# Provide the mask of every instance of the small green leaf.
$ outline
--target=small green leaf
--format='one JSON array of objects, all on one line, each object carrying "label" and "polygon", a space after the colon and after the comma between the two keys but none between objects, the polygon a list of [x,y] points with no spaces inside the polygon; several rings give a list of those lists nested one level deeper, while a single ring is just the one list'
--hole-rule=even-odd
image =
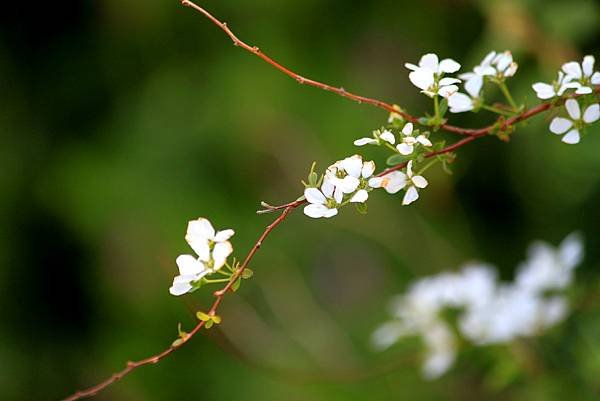
[{"label": "small green leaf", "polygon": [[367,204],[365,203],[355,203],[356,210],[361,214],[367,214],[368,210]]},{"label": "small green leaf", "polygon": [[207,322],[211,320],[211,316],[203,312],[199,311],[196,314],[197,318],[202,321]]},{"label": "small green leaf", "polygon": [[206,322],[204,326],[206,329],[210,329],[213,325],[213,320],[210,320],[206,321]]},{"label": "small green leaf", "polygon": [[231,288],[233,292],[236,292],[239,288],[241,284],[241,279],[239,276],[233,284],[232,284]]},{"label": "small green leaf", "polygon": [[448,109],[448,102],[447,98],[444,98],[440,103],[440,117],[443,117],[446,113]]},{"label": "small green leaf", "polygon": [[216,315],[212,316],[211,320],[216,324],[220,324],[222,320],[220,316]]},{"label": "small green leaf", "polygon": [[251,269],[247,268],[242,272],[241,276],[243,279],[247,279],[251,278],[254,274],[254,273]]},{"label": "small green leaf", "polygon": [[390,156],[386,161],[387,165],[392,166],[400,164],[408,160],[407,159],[405,156],[404,156],[398,153]]},{"label": "small green leaf", "polygon": [[183,344],[184,342],[185,341],[181,338],[179,338],[174,341],[173,340],[172,347],[177,347]]}]

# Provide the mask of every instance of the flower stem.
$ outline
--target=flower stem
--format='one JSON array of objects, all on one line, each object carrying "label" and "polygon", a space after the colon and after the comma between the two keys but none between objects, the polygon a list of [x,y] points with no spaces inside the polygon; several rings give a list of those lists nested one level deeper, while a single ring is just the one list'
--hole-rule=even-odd
[{"label": "flower stem", "polygon": [[417,175],[421,175],[423,173],[428,169],[439,161],[438,158],[434,158],[427,164],[422,168],[421,168],[417,174]]},{"label": "flower stem", "polygon": [[229,278],[219,279],[206,279],[206,278],[204,279],[206,283],[216,283],[229,282],[230,280]]},{"label": "flower stem", "polygon": [[505,97],[515,112],[519,109],[512,97],[508,88],[504,82],[501,82],[498,84]]},{"label": "flower stem", "polygon": [[399,152],[393,145],[386,141],[384,141],[384,145],[394,152],[395,153],[399,153]]},{"label": "flower stem", "polygon": [[435,95],[434,98],[434,109],[435,121],[435,125],[437,126],[439,125],[440,117],[440,111],[439,104],[438,95]]},{"label": "flower stem", "polygon": [[514,113],[509,111],[503,110],[499,108],[489,105],[482,104],[481,107],[482,108],[489,111],[499,114],[507,116],[509,116],[509,117],[514,115]]}]

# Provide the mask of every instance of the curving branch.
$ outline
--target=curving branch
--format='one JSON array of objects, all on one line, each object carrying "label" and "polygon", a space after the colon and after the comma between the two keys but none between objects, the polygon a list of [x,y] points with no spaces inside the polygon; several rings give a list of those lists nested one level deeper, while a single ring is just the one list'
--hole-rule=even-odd
[{"label": "curving branch", "polygon": [[[198,11],[208,18],[225,32],[232,40],[234,44],[259,57],[271,65],[294,79],[301,84],[305,84],[333,92],[343,97],[359,102],[373,105],[391,113],[397,113],[410,122],[418,123],[418,118],[397,109],[392,105],[385,102],[351,93],[342,88],[335,87],[300,76],[274,60],[262,52],[257,47],[251,46],[240,40],[228,27],[226,23],[220,21],[204,9],[189,0],[182,0],[181,3]],[[509,118],[499,118],[494,124],[477,129],[456,127],[452,125],[443,124],[439,127],[445,131],[466,136],[460,140],[440,150],[427,153],[424,157],[429,158],[452,152],[457,149],[481,137],[499,132],[508,131],[511,126],[550,109],[564,101],[564,99],[554,103],[543,103]],[[232,276],[229,282],[222,288],[214,292],[214,301],[207,313],[210,317],[215,315],[226,294],[231,291],[234,284],[241,276],[264,241],[273,230],[286,219],[293,210],[306,203],[303,197],[292,202],[277,206],[273,206],[263,202],[263,209],[257,213],[282,212],[279,216],[269,225],[265,229],[247,255],[240,267]],[[204,327],[205,321],[200,320],[191,331],[181,336],[179,340],[160,353],[151,356],[137,361],[128,361],[125,368],[113,374],[108,378],[95,386],[79,391],[64,399],[64,401],[73,401],[94,396],[106,388],[120,380],[140,367],[157,363],[184,345]],[[380,177],[405,167],[407,163],[403,163],[383,170],[376,175]],[[600,91],[598,85],[593,92],[597,95]]]}]

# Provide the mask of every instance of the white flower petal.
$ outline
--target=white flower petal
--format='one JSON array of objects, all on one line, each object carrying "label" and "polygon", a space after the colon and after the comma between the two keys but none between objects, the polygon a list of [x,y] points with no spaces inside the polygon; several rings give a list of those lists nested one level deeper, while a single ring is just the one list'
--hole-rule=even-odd
[{"label": "white flower petal", "polygon": [[[304,192],[304,195],[307,201],[312,204],[324,204],[326,201],[326,199],[322,192],[320,191],[316,188],[306,188]],[[325,182],[323,184],[325,187]]]},{"label": "white flower petal", "polygon": [[563,134],[567,131],[573,126],[573,122],[571,120],[564,118],[559,117],[555,117],[552,121],[550,125],[550,130],[552,133],[559,134]]},{"label": "white flower petal", "polygon": [[350,198],[350,203],[363,203],[367,200],[369,195],[367,191],[363,189],[362,189],[358,191]]},{"label": "white flower petal", "polygon": [[543,100],[549,99],[555,96],[556,96],[556,94],[553,86],[549,84],[540,82],[539,82],[532,85],[533,90],[536,92],[537,97]]},{"label": "white flower petal", "polygon": [[198,255],[199,259],[206,262],[210,259],[210,251],[209,244],[208,240],[202,237],[197,236],[193,236],[187,235],[185,238],[188,243],[193,250]]},{"label": "white flower petal", "polygon": [[472,78],[468,79],[464,85],[465,89],[470,96],[474,98],[475,98],[479,97],[481,89],[483,85],[483,77],[479,75],[474,75]]},{"label": "white flower petal", "polygon": [[594,72],[592,76],[591,77],[591,83],[595,85],[600,85],[600,72]]},{"label": "white flower petal", "polygon": [[402,204],[404,205],[408,205],[417,200],[419,197],[417,189],[413,186],[409,186],[407,190],[403,199]]},{"label": "white flower petal", "polygon": [[409,144],[403,142],[403,143],[398,144],[396,147],[400,154],[404,155],[408,155],[412,154],[414,149],[413,145],[409,145]]},{"label": "white flower petal", "polygon": [[445,86],[454,84],[462,82],[460,81],[462,80],[455,78],[449,77],[445,77],[440,80],[438,84],[441,86]]},{"label": "white flower petal", "polygon": [[449,58],[442,60],[439,65],[439,72],[449,73],[453,73],[457,71],[461,68],[461,65],[455,61]]},{"label": "white flower petal", "polygon": [[342,160],[341,165],[342,167],[350,176],[358,178],[360,176],[363,162],[361,157],[358,154],[353,156],[349,157]]},{"label": "white flower petal", "polygon": [[197,260],[197,259],[190,255],[181,255],[177,257],[176,262],[181,276],[190,276],[194,275],[199,274],[205,269],[203,264]]},{"label": "white flower petal", "polygon": [[370,179],[369,178],[368,185],[372,188],[379,188],[382,186],[383,182],[383,177],[374,177]]},{"label": "white flower petal", "polygon": [[434,72],[428,69],[420,68],[420,69],[413,71],[409,74],[409,78],[412,83],[417,87],[423,90],[426,90],[431,87],[434,83]]},{"label": "white flower petal", "polygon": [[433,145],[429,139],[424,135],[419,135],[416,139],[418,142],[425,146],[429,147],[433,146]]},{"label": "white flower petal", "polygon": [[179,276],[174,278],[175,279],[172,285],[169,289],[170,294],[175,296],[179,296],[187,293],[193,288],[189,281],[185,281],[177,280]]},{"label": "white flower petal", "polygon": [[584,111],[583,119],[585,123],[592,123],[600,119],[600,105],[596,103],[597,104],[593,104],[586,108],[585,113]]},{"label": "white flower petal", "polygon": [[233,229],[228,229],[217,232],[214,239],[215,242],[221,242],[226,241],[232,237],[235,233]]},{"label": "white flower petal", "polygon": [[518,64],[514,62],[513,61],[505,71],[504,74],[505,77],[510,77],[514,76],[518,69]]},{"label": "white flower petal", "polygon": [[499,54],[496,59],[496,66],[498,70],[498,71],[503,72],[510,66],[513,61],[512,54],[508,51],[505,52],[500,54]]},{"label": "white flower petal", "polygon": [[569,99],[565,102],[565,106],[566,108],[568,113],[572,119],[577,120],[581,118],[581,112],[580,107],[576,99]]},{"label": "white flower petal", "polygon": [[376,164],[372,161],[368,161],[363,164],[363,165],[361,173],[362,177],[366,179],[370,177],[374,172],[376,168]]},{"label": "white flower petal", "polygon": [[422,189],[423,188],[427,187],[428,183],[426,179],[422,176],[414,176],[411,181],[412,181],[415,186]]},{"label": "white flower petal", "polygon": [[563,136],[562,141],[563,142],[569,144],[575,144],[579,143],[580,139],[580,135],[578,130],[574,129],[573,129]]},{"label": "white flower petal", "polygon": [[369,144],[376,144],[377,142],[377,140],[373,138],[368,138],[364,137],[366,138],[361,138],[354,141],[354,145],[357,146],[363,146]]},{"label": "white flower petal", "polygon": [[[357,188],[360,183],[360,179],[356,177],[351,175],[348,175],[338,182],[337,187],[338,188],[340,188],[343,193],[348,194],[354,192]],[[359,168],[357,176],[360,177],[361,171]]]},{"label": "white flower petal", "polygon": [[223,242],[217,243],[214,247],[212,254],[214,263],[213,270],[217,270],[221,268],[225,263],[228,256],[233,252],[233,248],[231,243],[227,242]]},{"label": "white flower petal", "polygon": [[562,69],[567,75],[571,77],[576,79],[580,79],[582,77],[582,73],[580,64],[577,62],[574,61],[563,64]]},{"label": "white flower petal", "polygon": [[398,171],[393,171],[383,177],[383,183],[382,183],[387,193],[394,194],[398,192],[402,189],[407,185],[407,179],[406,175],[402,172]]},{"label": "white flower petal", "polygon": [[474,106],[473,102],[471,98],[465,94],[460,92],[458,92],[448,97],[448,104],[450,108],[450,112],[455,113],[465,112],[472,110]]},{"label": "white flower petal", "polygon": [[405,67],[410,70],[414,71],[419,69],[419,66],[416,65],[411,63],[405,63]]},{"label": "white flower petal", "polygon": [[196,220],[190,221],[188,224],[187,231],[186,235],[197,237],[201,237],[212,240],[215,234],[215,231],[210,221],[205,218],[199,218]]},{"label": "white flower petal", "polygon": [[327,213],[329,209],[325,206],[320,204],[308,204],[304,209],[304,214],[312,218],[319,218],[324,217]]},{"label": "white flower petal", "polygon": [[334,200],[339,204],[343,203],[342,202],[344,193],[340,187],[337,187],[333,195]]},{"label": "white flower petal", "polygon": [[575,92],[577,94],[582,94],[580,95],[586,94],[590,94],[594,91],[593,90],[591,87],[580,85]]},{"label": "white flower petal", "polygon": [[594,66],[595,60],[594,56],[590,55],[586,55],[583,60],[582,65],[583,72],[584,76],[588,77],[592,76],[593,72],[593,68]]},{"label": "white flower petal", "polygon": [[474,68],[474,72],[478,75],[483,76],[492,76],[497,74],[497,70],[493,67],[488,65],[489,66],[478,66]]},{"label": "white flower petal", "polygon": [[445,98],[447,98],[453,94],[457,93],[458,91],[458,86],[454,85],[447,85],[449,86],[444,86],[439,89],[438,92],[439,95]]},{"label": "white flower petal", "polygon": [[331,209],[327,209],[324,214],[323,217],[328,218],[332,217],[338,214],[338,210],[335,208]]},{"label": "white flower petal", "polygon": [[402,132],[404,135],[408,135],[407,136],[412,134],[414,128],[413,124],[409,122],[403,127]]},{"label": "white flower petal", "polygon": [[407,174],[406,172],[407,177],[411,178],[413,175],[412,167],[413,163],[412,159],[411,162],[410,160],[407,164],[406,170],[407,168]]},{"label": "white flower petal", "polygon": [[393,145],[393,143],[394,145],[396,140],[394,134],[388,130],[386,130],[381,133],[380,138],[385,141]]},{"label": "white flower petal", "polygon": [[439,60],[437,55],[433,53],[429,53],[422,56],[419,62],[419,67],[424,68],[430,69],[433,73],[438,71]]},{"label": "white flower petal", "polygon": [[332,198],[335,188],[335,187],[333,183],[329,178],[325,177],[321,186],[321,191],[324,196],[328,198]]}]

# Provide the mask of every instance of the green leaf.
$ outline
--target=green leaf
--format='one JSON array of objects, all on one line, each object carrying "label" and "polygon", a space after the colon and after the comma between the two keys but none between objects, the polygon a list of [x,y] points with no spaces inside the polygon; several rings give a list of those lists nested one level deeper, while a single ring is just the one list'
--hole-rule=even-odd
[{"label": "green leaf", "polygon": [[318,179],[318,175],[316,172],[312,171],[309,175],[308,178],[308,182],[310,186],[316,187],[317,185]]},{"label": "green leaf", "polygon": [[173,340],[172,347],[177,347],[183,344],[184,342],[185,341],[181,338],[179,338],[174,341]]},{"label": "green leaf", "polygon": [[212,327],[214,323],[213,320],[210,320],[206,321],[206,322],[204,326],[207,330],[208,329]]},{"label": "green leaf", "polygon": [[220,316],[219,315],[216,315],[212,316],[211,320],[216,324],[220,324],[222,320]]},{"label": "green leaf", "polygon": [[196,316],[199,320],[207,322],[211,320],[211,316],[203,312],[199,311],[196,314]]},{"label": "green leaf", "polygon": [[232,284],[231,288],[233,292],[236,292],[239,288],[241,284],[241,277],[238,277],[234,283]]},{"label": "green leaf", "polygon": [[241,276],[243,279],[247,279],[251,278],[254,274],[254,273],[251,269],[247,268],[242,272]]},{"label": "green leaf", "polygon": [[355,203],[356,210],[361,214],[367,214],[368,210],[367,204],[365,203]]},{"label": "green leaf", "polygon": [[440,117],[444,117],[448,109],[448,102],[447,98],[444,98],[440,103]]},{"label": "green leaf", "polygon": [[397,165],[403,163],[407,161],[407,158],[404,156],[398,153],[396,154],[394,154],[389,157],[388,157],[386,161],[387,165],[392,166]]}]

